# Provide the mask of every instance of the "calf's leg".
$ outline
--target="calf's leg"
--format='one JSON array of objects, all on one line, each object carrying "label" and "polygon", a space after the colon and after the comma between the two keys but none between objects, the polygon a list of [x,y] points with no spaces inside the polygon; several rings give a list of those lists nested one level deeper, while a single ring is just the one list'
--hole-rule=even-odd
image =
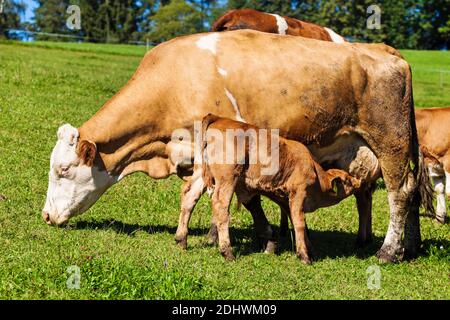
[{"label": "calf's leg", "polygon": [[185,182],[182,188],[181,197],[181,209],[179,219],[178,227],[176,232],[175,239],[176,243],[186,250],[187,244],[188,226],[191,215],[194,208],[202,194],[204,193],[205,189],[204,183],[202,177],[202,169],[195,171],[190,181]]},{"label": "calf's leg", "polygon": [[232,254],[230,238],[229,233],[229,208],[234,191],[235,183],[220,183],[217,180],[212,198],[213,215],[217,226],[218,235],[219,247],[221,253],[228,262],[234,260],[234,255]]},{"label": "calf's leg", "polygon": [[306,228],[305,215],[303,210],[304,192],[300,191],[290,196],[289,203],[290,201],[290,216],[291,220],[294,230],[295,234],[296,250],[297,255],[303,263],[307,264],[311,264],[311,260],[308,253],[308,241],[306,232]]},{"label": "calf's leg", "polygon": [[365,246],[373,241],[372,230],[372,199],[374,188],[374,184],[364,184],[359,190],[355,192],[355,196],[356,200],[358,213],[359,217],[359,225],[357,238],[356,243],[359,248]]}]

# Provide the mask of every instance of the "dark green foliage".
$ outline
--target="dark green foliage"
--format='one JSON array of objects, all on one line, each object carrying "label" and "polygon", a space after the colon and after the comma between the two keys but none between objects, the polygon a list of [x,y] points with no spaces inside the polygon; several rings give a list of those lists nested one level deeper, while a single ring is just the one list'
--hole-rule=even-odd
[{"label": "dark green foliage", "polygon": [[8,33],[7,29],[20,28],[20,14],[23,14],[26,8],[25,4],[20,1],[4,1],[3,3],[2,12],[0,12],[0,38],[8,38]]},{"label": "dark green foliage", "polygon": [[[398,48],[440,49],[449,47],[450,31],[450,0],[380,0],[376,2],[381,11],[381,29],[367,29],[367,19],[372,14],[367,12],[368,7],[374,4],[372,0],[330,0],[326,1],[308,0],[301,1],[295,0],[230,0],[226,1],[206,0],[81,0],[74,1],[64,0],[35,0],[39,6],[36,10],[36,27],[43,32],[62,33],[84,36],[88,41],[122,43],[151,40],[157,42],[164,41],[174,37],[190,33],[207,31],[215,19],[228,10],[238,8],[253,8],[261,11],[289,16],[329,27],[352,41],[373,42],[384,42]],[[77,31],[68,30],[65,24],[68,16],[66,9],[69,4],[80,5],[82,17],[82,30]],[[19,22],[17,14],[10,14],[6,25],[17,26]],[[0,14],[0,27],[5,24],[5,16]],[[19,7],[15,5],[17,11]]]}]

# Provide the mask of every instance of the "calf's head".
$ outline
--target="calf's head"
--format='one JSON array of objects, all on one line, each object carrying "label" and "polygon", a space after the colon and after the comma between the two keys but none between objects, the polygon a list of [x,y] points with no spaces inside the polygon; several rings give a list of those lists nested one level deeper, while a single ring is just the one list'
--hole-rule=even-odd
[{"label": "calf's head", "polygon": [[340,199],[346,198],[348,196],[354,193],[361,185],[361,181],[342,170],[335,169],[326,170],[331,182],[331,187],[332,191],[330,191],[333,195]]},{"label": "calf's head", "polygon": [[71,217],[82,213],[89,209],[98,199],[117,179],[107,173],[107,171],[100,167],[97,155],[97,151],[95,143],[85,140],[79,141],[79,133],[77,129],[67,124],[60,127],[57,134],[58,140],[52,152],[50,162],[49,181],[46,201],[42,214],[44,221],[49,224],[60,225],[68,221]]}]

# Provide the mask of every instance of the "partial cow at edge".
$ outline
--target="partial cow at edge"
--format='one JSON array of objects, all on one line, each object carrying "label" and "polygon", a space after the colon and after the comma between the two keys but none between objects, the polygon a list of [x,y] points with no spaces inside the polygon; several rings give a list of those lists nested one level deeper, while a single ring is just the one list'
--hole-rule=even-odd
[{"label": "partial cow at edge", "polygon": [[283,35],[301,36],[308,38],[338,43],[342,43],[346,42],[345,38],[339,35],[329,28],[323,27],[313,23],[303,21],[285,16],[281,16],[276,14],[262,12],[252,9],[236,9],[227,12],[216,20],[213,25],[212,31],[229,31],[241,29],[250,29],[270,33],[275,33]]},{"label": "partial cow at edge", "polygon": [[445,108],[416,109],[415,112],[420,147],[425,159],[425,163],[434,182],[435,186],[435,190],[437,197],[437,203],[436,218],[438,222],[444,224],[446,219],[446,208],[445,193],[450,199],[450,111],[450,107]]}]

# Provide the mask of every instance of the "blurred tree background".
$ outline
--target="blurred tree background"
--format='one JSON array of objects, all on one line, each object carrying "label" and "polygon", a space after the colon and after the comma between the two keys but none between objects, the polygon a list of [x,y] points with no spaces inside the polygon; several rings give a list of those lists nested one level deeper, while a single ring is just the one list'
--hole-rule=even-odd
[{"label": "blurred tree background", "polygon": [[[25,10],[24,1],[4,0],[3,10],[0,14],[0,37],[7,37],[7,28],[25,28],[43,32],[68,34],[83,37],[85,41],[117,43],[127,43],[151,41],[156,43],[168,40],[177,36],[194,33],[208,31],[213,21],[228,10],[238,8],[252,8],[262,11],[289,16],[328,27],[352,41],[383,42],[398,48],[431,49],[450,49],[450,0],[368,0],[356,0],[352,1],[336,0],[319,1],[315,0],[153,0],[34,0],[36,5],[34,21],[30,23],[20,23],[20,16]],[[66,11],[69,5],[78,5],[81,10],[81,30],[69,30],[65,23],[69,15]],[[367,29],[366,22],[368,17],[367,8],[374,3],[381,9],[381,29]]]}]

